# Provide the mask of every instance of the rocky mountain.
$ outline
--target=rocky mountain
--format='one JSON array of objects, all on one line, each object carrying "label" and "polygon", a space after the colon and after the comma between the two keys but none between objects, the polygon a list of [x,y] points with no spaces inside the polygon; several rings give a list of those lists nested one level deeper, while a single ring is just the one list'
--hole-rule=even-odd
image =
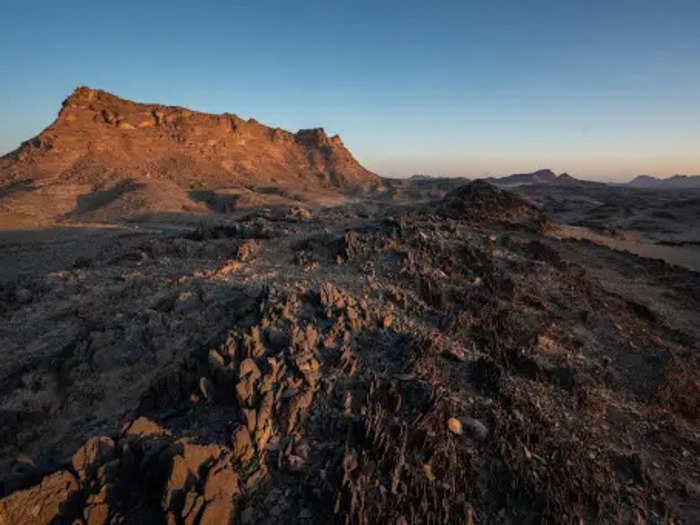
[{"label": "rocky mountain", "polygon": [[675,188],[700,188],[700,175],[675,175],[665,179],[647,175],[639,175],[626,184],[629,186],[644,188],[672,189]]},{"label": "rocky mountain", "polygon": [[40,134],[0,159],[0,205],[4,210],[39,219],[111,219],[147,212],[187,212],[225,211],[250,201],[258,203],[260,196],[273,194],[285,200],[320,200],[337,198],[369,189],[379,184],[379,178],[359,164],[337,136],[328,136],[322,128],[301,130],[296,133],[266,126],[252,119],[244,120],[233,114],[206,114],[179,107],[136,103],[100,90],[79,87],[65,100],[56,120]]}]

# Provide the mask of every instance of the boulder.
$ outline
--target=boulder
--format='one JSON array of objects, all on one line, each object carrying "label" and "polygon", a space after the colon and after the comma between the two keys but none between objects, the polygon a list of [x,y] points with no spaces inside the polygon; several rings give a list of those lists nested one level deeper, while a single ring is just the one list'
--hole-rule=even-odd
[{"label": "boulder", "polygon": [[41,483],[25,490],[18,491],[0,500],[0,525],[7,525],[21,524],[26,525],[47,525],[58,521],[68,515],[71,501],[76,495],[79,488],[78,482],[72,474],[67,471],[60,471],[42,479]]}]

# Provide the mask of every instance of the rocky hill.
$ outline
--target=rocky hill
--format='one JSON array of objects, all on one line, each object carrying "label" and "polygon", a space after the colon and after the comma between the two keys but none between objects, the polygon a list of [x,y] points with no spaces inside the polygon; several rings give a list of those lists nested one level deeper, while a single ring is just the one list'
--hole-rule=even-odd
[{"label": "rocky hill", "polygon": [[672,189],[695,188],[700,188],[700,175],[675,175],[664,179],[648,175],[639,175],[626,184],[630,186],[641,188]]},{"label": "rocky hill", "polygon": [[40,221],[70,218],[108,220],[144,213],[228,211],[249,201],[258,205],[262,196],[276,195],[283,200],[323,200],[363,191],[379,184],[379,178],[359,164],[337,136],[329,137],[322,128],[303,130],[293,133],[277,128],[270,128],[252,119],[246,121],[233,114],[212,115],[177,107],[132,102],[103,91],[80,87],[65,100],[56,120],[40,134],[0,159],[0,207],[3,212]]}]

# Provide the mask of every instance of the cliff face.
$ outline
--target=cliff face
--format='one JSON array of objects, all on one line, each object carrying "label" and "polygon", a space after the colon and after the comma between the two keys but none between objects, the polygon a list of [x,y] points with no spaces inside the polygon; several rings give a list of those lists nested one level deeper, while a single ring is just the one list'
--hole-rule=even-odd
[{"label": "cliff face", "polygon": [[[160,185],[161,194],[166,186],[183,190],[228,188],[237,186],[273,188],[288,192],[342,195],[367,190],[379,183],[379,178],[361,166],[343,144],[339,136],[330,137],[320,128],[293,133],[263,125],[252,119],[246,121],[233,114],[206,114],[178,107],[136,103],[99,90],[81,87],[65,100],[56,121],[36,137],[23,143],[21,147],[0,159],[0,183],[5,187],[12,184],[64,185],[56,191],[61,194],[66,185],[88,185],[96,188],[111,187],[127,179],[136,187]],[[185,197],[180,195],[176,208]],[[164,195],[165,202],[173,196]]]}]

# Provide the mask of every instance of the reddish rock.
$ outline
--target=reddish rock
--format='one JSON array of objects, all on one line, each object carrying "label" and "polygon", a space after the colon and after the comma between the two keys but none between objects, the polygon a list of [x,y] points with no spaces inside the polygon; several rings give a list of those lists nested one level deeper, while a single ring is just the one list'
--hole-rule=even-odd
[{"label": "reddish rock", "polygon": [[43,478],[40,484],[25,490],[18,491],[0,500],[0,524],[5,525],[21,524],[26,525],[46,525],[65,516],[66,511],[71,499],[78,490],[78,483],[74,476],[66,471],[60,471]]},{"label": "reddish rock", "polygon": [[85,442],[72,457],[72,465],[81,482],[85,482],[95,471],[101,464],[112,459],[115,454],[115,443],[111,438],[102,436],[100,437],[92,437]]}]

